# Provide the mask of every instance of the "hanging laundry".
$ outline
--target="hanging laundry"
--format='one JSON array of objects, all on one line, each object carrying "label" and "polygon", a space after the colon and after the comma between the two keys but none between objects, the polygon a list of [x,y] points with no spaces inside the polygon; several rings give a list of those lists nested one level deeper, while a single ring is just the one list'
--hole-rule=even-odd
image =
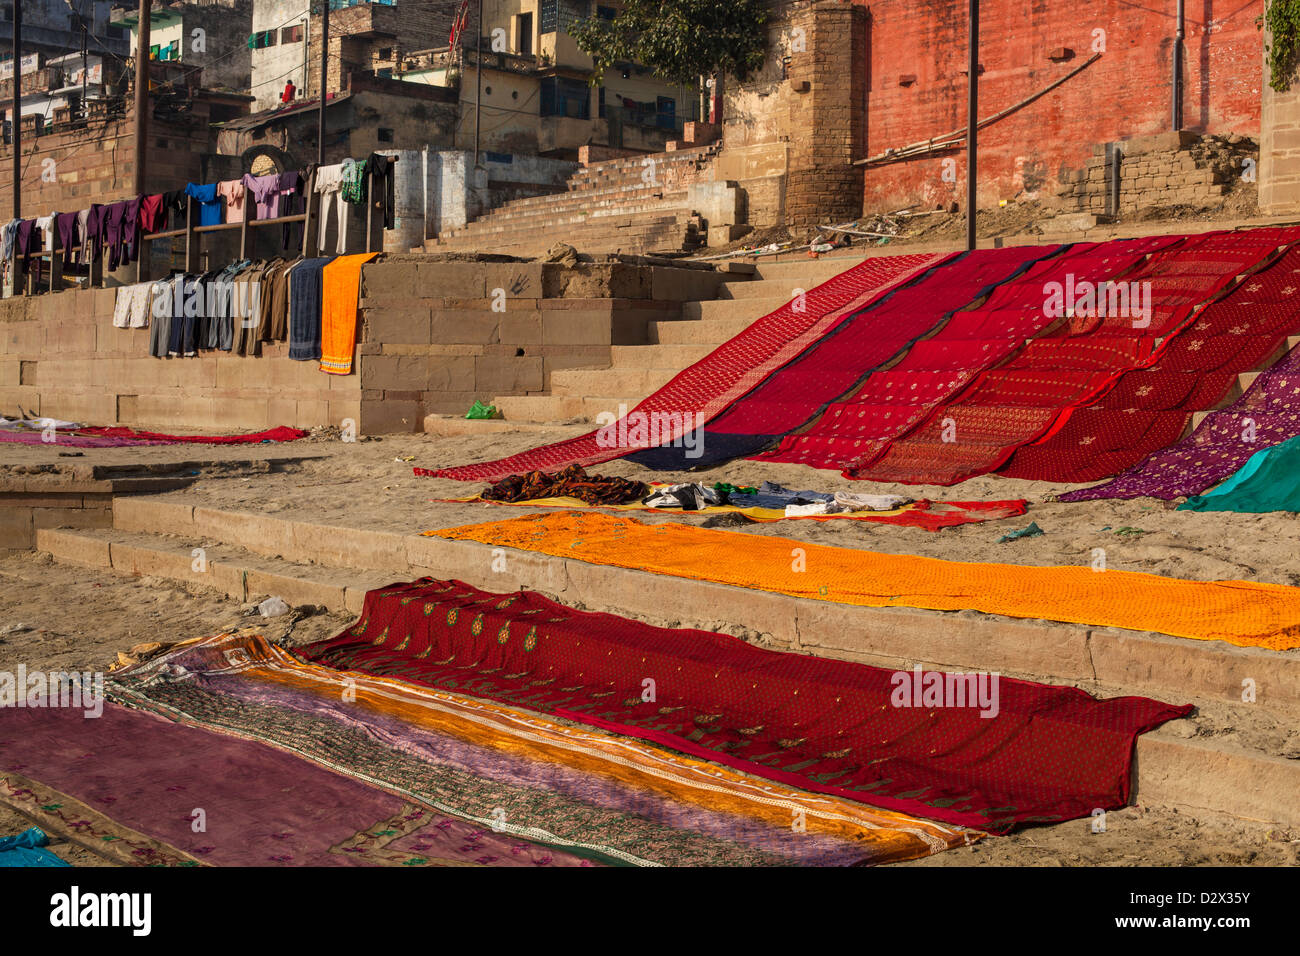
[{"label": "hanging laundry", "polygon": [[166,230],[168,218],[168,208],[163,194],[155,194],[140,198],[139,219],[142,232],[149,234]]},{"label": "hanging laundry", "polygon": [[336,248],[339,253],[345,252],[347,247],[348,223],[350,216],[350,208],[343,195],[345,164],[318,167],[315,172],[314,190],[320,197],[320,208],[318,230],[318,243],[323,250],[325,245],[332,214],[339,220],[336,227]]},{"label": "hanging laundry", "polygon": [[322,275],[324,268],[331,260],[327,258],[312,258],[304,260],[295,267],[291,275],[289,330],[289,358],[298,361],[319,361],[321,357],[321,331]]},{"label": "hanging laundry", "polygon": [[114,326],[120,328],[143,328],[148,327],[154,287],[154,282],[145,282],[117,288],[113,322]]},{"label": "hanging laundry", "polygon": [[65,271],[73,264],[81,260],[81,254],[80,245],[82,241],[82,235],[79,230],[80,213],[75,212],[57,214],[55,218],[55,226],[58,244],[63,253],[62,264]]},{"label": "hanging laundry", "polygon": [[225,223],[238,223],[243,221],[245,217],[244,206],[244,181],[240,180],[221,181],[216,184],[217,195],[222,198],[225,204]]},{"label": "hanging laundry", "polygon": [[328,264],[322,272],[321,353],[321,370],[329,374],[344,375],[350,374],[352,370],[358,320],[361,267],[379,254],[373,252],[338,257]]},{"label": "hanging laundry", "polygon": [[224,201],[217,193],[217,184],[201,184],[188,183],[185,189],[185,194],[195,199],[199,206],[199,218],[198,225],[203,226],[221,224],[224,207]]},{"label": "hanging laundry", "polygon": [[382,203],[384,229],[394,229],[395,197],[395,179],[396,157],[379,153],[371,153],[366,162],[375,188],[375,200]]}]

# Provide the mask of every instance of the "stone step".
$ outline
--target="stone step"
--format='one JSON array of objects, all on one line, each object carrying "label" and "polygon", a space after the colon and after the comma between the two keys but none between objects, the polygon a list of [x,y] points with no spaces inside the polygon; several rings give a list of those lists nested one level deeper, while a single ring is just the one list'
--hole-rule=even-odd
[{"label": "stone step", "polygon": [[652,321],[647,323],[647,338],[651,344],[679,345],[708,345],[715,348],[743,331],[753,323],[753,319],[743,317],[716,318],[709,321]]},{"label": "stone step", "polygon": [[619,415],[620,406],[629,410],[646,396],[636,395],[617,398],[567,395],[533,395],[529,396],[499,396],[493,399],[506,421],[552,425],[576,422],[594,423],[601,414]]},{"label": "stone step", "polygon": [[485,222],[503,218],[514,218],[586,210],[590,211],[625,208],[638,204],[645,204],[651,208],[655,206],[686,205],[687,190],[666,188],[662,186],[639,186],[635,187],[614,187],[525,198],[510,201],[489,211],[474,222]]},{"label": "stone step", "polygon": [[[501,592],[532,588],[571,604],[640,616],[652,623],[725,629],[740,627],[782,651],[858,661],[890,669],[931,668],[984,671],[1078,686],[1094,692],[1137,694],[1177,701],[1205,701],[1223,713],[1300,715],[1300,656],[1130,631],[970,614],[957,615],[904,608],[865,608],[806,599],[514,550],[484,544],[373,530],[362,526],[323,526],[280,516],[197,507],[150,495],[116,500],[112,531],[41,531],[39,547],[62,561],[207,585],[244,600],[279,592],[288,602],[320,604],[357,611],[366,588],[429,574]],[[1146,806],[1164,805],[1214,811],[1291,826],[1300,825],[1300,762],[1245,748],[1180,722],[1137,739],[1135,800]],[[1240,688],[1245,677],[1269,689],[1267,705],[1240,701]],[[206,548],[207,571],[194,571],[193,547]]]},{"label": "stone step", "polygon": [[449,231],[448,236],[479,235],[503,229],[541,227],[558,228],[603,225],[606,219],[618,220],[624,216],[634,221],[627,225],[683,222],[694,214],[687,205],[681,202],[657,198],[634,202],[588,207],[577,203],[571,208],[519,212],[504,212],[475,220],[462,227]]},{"label": "stone step", "polygon": [[699,361],[713,350],[713,346],[705,345],[650,345],[611,346],[611,367],[616,368],[671,368],[680,371]]},{"label": "stone step", "polygon": [[204,536],[178,537],[113,529],[38,529],[35,547],[63,562],[118,571],[126,574],[161,577],[181,583],[212,588],[247,603],[277,595],[290,605],[313,604],[333,610],[360,613],[365,591],[391,583],[391,575],[295,562],[253,553],[237,545],[214,541]]},{"label": "stone step", "polygon": [[867,257],[859,254],[780,262],[766,261],[760,257],[757,261],[758,278],[762,280],[780,281],[801,285],[811,288],[862,263]]},{"label": "stone step", "polygon": [[744,318],[751,322],[778,310],[790,301],[790,297],[766,297],[734,300],[730,299],[718,299],[682,303],[682,320],[700,320],[708,322]]},{"label": "stone step", "polygon": [[557,370],[552,373],[550,394],[554,396],[629,395],[647,396],[661,387],[678,373],[678,369],[658,368],[628,369],[623,368],[573,369]]}]

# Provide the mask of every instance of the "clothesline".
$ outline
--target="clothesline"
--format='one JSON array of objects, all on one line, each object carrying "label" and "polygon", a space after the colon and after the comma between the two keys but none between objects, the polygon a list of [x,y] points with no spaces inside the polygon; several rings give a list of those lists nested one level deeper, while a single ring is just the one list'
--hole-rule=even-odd
[{"label": "clothesline", "polygon": [[[395,157],[373,153],[367,159],[285,172],[205,184],[189,183],[182,189],[106,204],[92,204],[83,210],[6,223],[2,228],[4,266],[13,277],[14,294],[40,291],[43,263],[48,256],[51,271],[48,289],[55,292],[64,270],[71,266],[85,268],[90,286],[101,285],[105,263],[109,272],[136,261],[138,281],[146,279],[144,245],[156,239],[186,237],[186,272],[199,272],[200,235],[240,227],[240,260],[249,258],[248,226],[282,225],[282,250],[296,247],[304,254],[322,248],[333,210],[338,216],[336,252],[346,254],[349,244],[349,207],[368,202],[365,247],[374,247],[373,210],[382,209],[384,229],[393,228]],[[172,216],[185,222],[183,228],[167,229]],[[297,243],[291,242],[291,228],[300,222]],[[19,280],[30,276],[30,284]]]},{"label": "clothesline", "polygon": [[355,348],[361,265],[378,254],[374,252],[330,257],[262,260],[241,260],[219,271],[177,274],[156,282],[146,281],[118,288],[112,325],[119,328],[150,330],[149,354],[160,359],[194,357],[201,351],[219,351],[248,356],[261,356],[263,343],[287,342],[290,360],[320,362],[320,370],[332,374],[351,374]]}]

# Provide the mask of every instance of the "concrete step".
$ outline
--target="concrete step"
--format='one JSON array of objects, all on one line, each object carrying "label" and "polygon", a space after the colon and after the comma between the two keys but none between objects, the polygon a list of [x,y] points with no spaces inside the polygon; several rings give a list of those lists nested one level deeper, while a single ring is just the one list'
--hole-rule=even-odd
[{"label": "concrete step", "polygon": [[764,281],[778,281],[808,288],[812,288],[862,263],[867,257],[860,254],[853,254],[846,256],[838,256],[815,259],[799,259],[784,262],[766,261],[761,258],[757,260],[757,278]]},{"label": "concrete step", "polygon": [[753,318],[735,318],[715,319],[708,321],[652,321],[647,323],[647,337],[651,344],[678,345],[706,345],[716,347],[743,331],[753,323]]},{"label": "concrete step", "polygon": [[[365,588],[428,574],[502,592],[531,588],[570,604],[641,616],[652,623],[725,629],[740,628],[781,650],[856,661],[893,669],[928,668],[990,671],[1117,693],[1148,695],[1176,701],[1203,700],[1223,714],[1240,713],[1256,720],[1265,704],[1242,703],[1239,690],[1245,677],[1268,689],[1268,714],[1300,717],[1300,652],[1280,653],[1139,632],[968,614],[955,615],[913,609],[854,607],[508,549],[501,550],[485,544],[374,530],[359,525],[323,526],[282,516],[196,507],[179,500],[135,496],[114,502],[112,531],[41,531],[39,547],[63,561],[204,584],[250,600],[262,593],[281,593],[288,601],[358,609]],[[1145,806],[1164,805],[1214,811],[1291,826],[1300,825],[1300,762],[1244,748],[1181,723],[1138,738],[1135,799]],[[193,547],[207,548],[207,572],[193,571]]]},{"label": "concrete step", "polygon": [[611,346],[611,367],[616,368],[670,368],[680,371],[699,361],[712,351],[713,347],[706,344],[678,345],[661,345],[650,345]]},{"label": "concrete step", "polygon": [[666,206],[670,204],[686,205],[687,189],[669,189],[662,186],[638,186],[616,186],[513,200],[496,207],[474,221],[484,222],[499,218],[515,218],[586,210],[590,211],[622,208],[642,204]]},{"label": "concrete step", "polygon": [[740,299],[736,300],[720,299],[682,303],[682,319],[687,320],[717,321],[738,318],[743,318],[750,322],[776,311],[789,302],[790,298],[784,296]]},{"label": "concrete step", "polygon": [[506,229],[539,227],[550,228],[584,227],[604,224],[606,220],[618,220],[624,217],[634,220],[630,225],[642,222],[672,223],[681,221],[693,215],[683,198],[679,201],[657,198],[624,203],[594,206],[575,204],[571,207],[523,212],[505,211],[472,221],[465,226],[449,231],[448,236],[480,235]]},{"label": "concrete step", "polygon": [[527,395],[523,396],[498,396],[492,399],[506,422],[545,423],[561,423],[586,419],[584,399],[579,396]]},{"label": "concrete step", "polygon": [[35,547],[62,562],[107,569],[140,576],[156,576],[183,583],[212,588],[247,603],[278,595],[290,605],[312,604],[359,614],[366,591],[392,582],[389,574],[297,563],[253,553],[233,544],[216,542],[205,536],[178,537],[149,533],[124,531],[116,529],[38,529]]},{"label": "concrete step", "polygon": [[633,369],[619,368],[602,369],[574,369],[556,370],[551,374],[551,396],[630,395],[647,396],[661,387],[678,373],[678,369],[656,368]]}]

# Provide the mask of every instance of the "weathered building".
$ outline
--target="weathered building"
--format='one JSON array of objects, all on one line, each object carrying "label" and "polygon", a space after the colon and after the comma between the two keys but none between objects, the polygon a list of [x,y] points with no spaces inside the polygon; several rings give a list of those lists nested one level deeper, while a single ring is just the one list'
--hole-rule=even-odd
[{"label": "weathered building", "polygon": [[[752,181],[751,218],[783,208],[789,221],[802,224],[848,214],[860,199],[859,212],[965,203],[966,184],[964,137],[967,91],[967,4],[959,0],[852,0],[779,0],[773,3],[768,62],[760,74],[742,83],[728,79],[720,177]],[[980,83],[980,128],[978,194],[981,206],[1005,199],[1050,197],[1071,173],[1089,164],[1094,146],[1167,131],[1172,125],[1174,8],[1136,7],[1121,0],[1087,0],[1066,6],[1015,0],[981,0]],[[1255,22],[1264,0],[1238,4],[1210,1],[1187,11],[1181,81],[1182,129],[1199,134],[1259,136],[1261,127],[1262,39]],[[845,161],[864,161],[850,174],[844,171]]]},{"label": "weathered building", "polygon": [[[126,31],[112,24],[110,14],[111,0],[22,0],[22,42],[24,55],[39,53],[47,57],[58,57],[67,53],[83,51],[83,42],[89,51],[115,57],[128,56]],[[0,59],[7,60],[11,55],[13,34],[13,0],[5,0],[0,6]],[[8,74],[4,63],[0,63],[0,79]]]},{"label": "weathered building", "polygon": [[[188,69],[202,70],[202,84],[205,88],[247,92],[251,82],[251,52],[246,41],[252,25],[253,0],[178,0],[167,2],[154,1],[150,9],[150,59],[181,64]],[[114,6],[110,23],[129,32],[130,48],[133,56],[138,43],[137,31],[139,22],[138,4],[125,3]]]}]

